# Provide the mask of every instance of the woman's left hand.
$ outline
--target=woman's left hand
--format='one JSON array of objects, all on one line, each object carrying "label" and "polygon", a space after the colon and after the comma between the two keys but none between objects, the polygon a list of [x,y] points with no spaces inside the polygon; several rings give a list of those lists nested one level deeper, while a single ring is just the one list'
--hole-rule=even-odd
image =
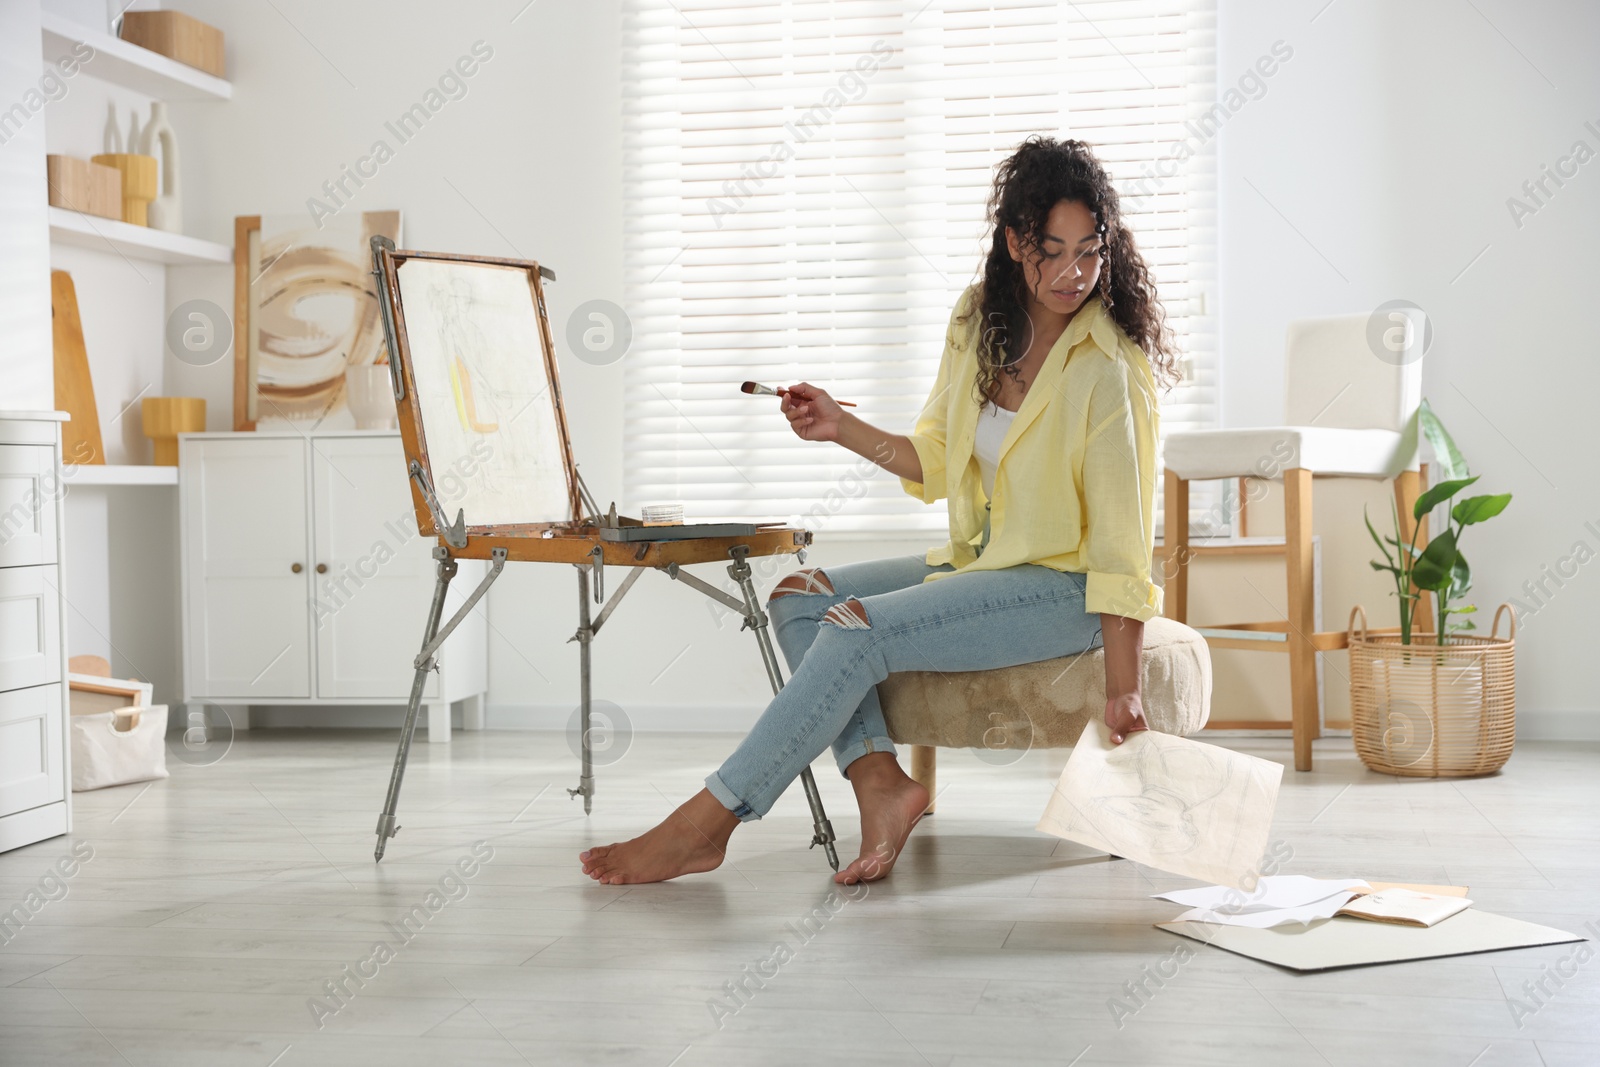
[{"label": "woman's left hand", "polygon": [[1131,733],[1149,729],[1144,717],[1141,696],[1135,693],[1107,699],[1105,713],[1105,722],[1111,733],[1111,739],[1114,744],[1121,744]]}]

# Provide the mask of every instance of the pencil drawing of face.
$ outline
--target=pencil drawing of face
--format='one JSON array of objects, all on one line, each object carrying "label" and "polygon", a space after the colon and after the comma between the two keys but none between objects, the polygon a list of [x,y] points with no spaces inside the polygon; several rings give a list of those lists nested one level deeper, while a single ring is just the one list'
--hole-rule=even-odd
[{"label": "pencil drawing of face", "polygon": [[1134,821],[1146,828],[1152,850],[1171,856],[1192,851],[1201,841],[1200,808],[1232,786],[1232,767],[1217,767],[1196,751],[1162,750],[1151,744],[1137,744],[1114,751],[1108,763],[1120,788],[1138,792],[1124,792],[1096,798],[1094,810],[1085,813],[1093,823]]},{"label": "pencil drawing of face", "polygon": [[1252,887],[1269,837],[1282,769],[1278,763],[1185,738],[1147,731],[1136,732],[1119,745],[1112,743],[1105,723],[1091,720],[1074,748],[1039,823],[1040,830],[1170,872],[1238,888]]},{"label": "pencil drawing of face", "polygon": [[454,359],[471,359],[485,346],[485,342],[470,313],[473,301],[471,287],[464,277],[450,276],[446,285],[435,285],[428,290],[428,298],[438,316],[441,338],[445,344],[447,354]]}]

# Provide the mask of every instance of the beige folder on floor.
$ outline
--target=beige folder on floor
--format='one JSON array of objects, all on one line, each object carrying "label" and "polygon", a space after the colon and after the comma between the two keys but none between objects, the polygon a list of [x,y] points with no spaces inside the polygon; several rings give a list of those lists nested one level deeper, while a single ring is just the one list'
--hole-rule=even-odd
[{"label": "beige folder on floor", "polygon": [[1338,917],[1303,928],[1297,925],[1258,929],[1197,922],[1156,923],[1157,927],[1232,952],[1298,971],[1311,971],[1459,955],[1587,940],[1582,936],[1470,908],[1431,927],[1417,927]]}]

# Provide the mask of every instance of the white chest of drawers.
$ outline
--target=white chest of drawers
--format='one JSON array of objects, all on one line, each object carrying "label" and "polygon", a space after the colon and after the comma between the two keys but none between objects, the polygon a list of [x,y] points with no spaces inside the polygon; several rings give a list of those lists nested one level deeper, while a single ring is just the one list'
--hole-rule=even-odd
[{"label": "white chest of drawers", "polygon": [[0,852],[66,833],[71,829],[70,755],[66,693],[65,611],[61,595],[63,566],[62,501],[65,489],[61,464],[61,413],[0,411]]}]

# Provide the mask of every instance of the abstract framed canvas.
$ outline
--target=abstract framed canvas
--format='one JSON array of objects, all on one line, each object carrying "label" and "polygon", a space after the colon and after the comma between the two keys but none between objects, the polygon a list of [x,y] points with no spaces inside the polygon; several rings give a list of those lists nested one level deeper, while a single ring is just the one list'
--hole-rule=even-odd
[{"label": "abstract framed canvas", "polygon": [[346,401],[346,368],[388,362],[367,242],[375,235],[399,240],[401,215],[397,210],[339,214],[314,224],[303,215],[238,217],[235,221],[235,274],[234,429],[241,430],[291,425],[306,429],[346,429],[357,425]]}]

